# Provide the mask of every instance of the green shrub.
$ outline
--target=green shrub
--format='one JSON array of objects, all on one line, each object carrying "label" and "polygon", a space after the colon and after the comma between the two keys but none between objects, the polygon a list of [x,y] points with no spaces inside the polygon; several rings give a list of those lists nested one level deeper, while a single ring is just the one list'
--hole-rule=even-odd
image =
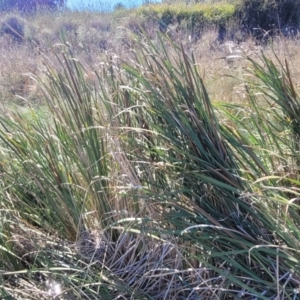
[{"label": "green shrub", "polygon": [[166,10],[162,13],[161,17],[161,21],[167,26],[173,23],[174,17],[173,19],[173,14],[171,10]]},{"label": "green shrub", "polygon": [[10,15],[3,19],[3,21],[1,23],[1,33],[3,34],[7,34],[11,35],[14,39],[18,41],[22,41],[24,39],[26,30],[25,25],[26,27],[26,22],[20,17],[16,15]]},{"label": "green shrub", "polygon": [[177,23],[182,24],[194,34],[198,35],[209,25],[217,26],[220,31],[234,35],[234,31],[238,29],[243,30],[242,34],[249,33],[253,34],[257,37],[262,37],[268,35],[273,35],[279,32],[286,32],[290,29],[296,29],[300,23],[300,0],[245,0],[221,2],[199,3],[186,5],[186,3],[179,1],[170,5],[165,3],[157,5],[149,5],[138,9],[137,11],[147,18],[157,18],[160,22],[161,26],[164,30],[171,24]]},{"label": "green shrub", "polygon": [[226,25],[235,13],[235,5],[233,4],[224,3],[206,4],[200,3],[188,6],[182,3],[178,3],[171,5],[164,4],[156,5],[151,5],[142,7],[136,11],[141,14],[147,19],[151,18],[158,19],[160,26],[160,30],[165,31],[169,25],[176,23],[179,24],[178,29],[190,30],[194,36],[199,36],[207,26],[215,25],[220,28],[226,27]]},{"label": "green shrub", "polygon": [[242,24],[247,30],[257,36],[261,34],[265,35],[269,30],[268,34],[274,35],[280,30],[284,30],[288,27],[298,27],[300,22],[300,0],[274,0],[242,0],[237,10],[237,14],[238,14]]}]

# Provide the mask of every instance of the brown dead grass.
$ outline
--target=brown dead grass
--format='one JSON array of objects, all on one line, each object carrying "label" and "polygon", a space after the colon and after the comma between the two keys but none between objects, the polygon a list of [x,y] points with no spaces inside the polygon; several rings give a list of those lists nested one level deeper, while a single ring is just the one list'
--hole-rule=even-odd
[{"label": "brown dead grass", "polygon": [[[45,70],[41,66],[46,56],[48,60],[55,61],[51,48],[60,43],[60,33],[63,32],[72,50],[87,69],[87,80],[92,83],[96,80],[93,73],[103,61],[105,56],[115,54],[125,60],[130,59],[130,54],[133,35],[138,25],[132,28],[132,18],[122,18],[118,16],[118,20],[113,19],[113,16],[79,12],[53,15],[45,13],[39,14],[35,17],[29,17],[28,21],[33,28],[34,35],[22,43],[16,42],[7,34],[0,36],[0,92],[1,102],[12,103],[20,103],[20,97],[32,101],[42,101],[42,96],[39,92],[36,83],[30,79],[30,74],[41,76]],[[270,57],[274,57],[273,50],[280,59],[287,58],[290,62],[292,75],[298,78],[300,67],[299,41],[297,39],[291,40],[282,36],[275,38],[264,46],[257,46],[252,38],[234,47],[239,51],[238,58],[228,59],[231,54],[226,42],[218,42],[218,32],[213,28],[208,29],[202,35],[200,39],[195,41],[187,32],[178,32],[176,28],[170,28],[167,33],[175,43],[182,43],[189,54],[194,53],[199,68],[212,100],[218,102],[243,102],[243,92],[242,85],[246,71],[248,67],[247,56],[259,59],[261,49]],[[142,24],[146,32],[150,33],[150,38],[155,39],[155,28],[149,23]],[[125,27],[118,28],[118,22]],[[6,16],[2,15],[0,21]],[[125,28],[126,24],[130,27]]]},{"label": "brown dead grass", "polygon": [[[7,35],[1,36],[0,72],[0,93],[2,100],[17,101],[19,95],[31,101],[35,101],[41,96],[35,83],[30,80],[29,74],[40,76],[44,71],[40,66],[45,54],[50,60],[54,60],[50,48],[59,43],[59,30],[64,28],[67,40],[70,44],[76,55],[85,66],[87,70],[87,80],[94,82],[93,72],[99,65],[106,55],[115,54],[126,60],[130,58],[130,53],[132,33],[129,29],[111,28],[111,20],[98,22],[92,19],[84,23],[89,16],[80,16],[82,23],[64,20],[62,16],[57,19],[61,23],[49,28],[47,18],[43,24],[40,17],[36,19],[35,28],[39,27],[36,38],[36,42],[16,43]],[[242,83],[249,64],[246,56],[259,60],[260,51],[264,51],[269,57],[274,57],[273,50],[280,59],[288,59],[291,63],[291,70],[296,79],[299,75],[300,65],[299,43],[298,39],[292,40],[279,36],[265,46],[257,46],[251,38],[235,47],[239,51],[238,58],[227,59],[231,54],[225,42],[220,43],[217,39],[218,35],[214,28],[206,31],[199,40],[194,42],[184,33],[169,34],[175,42],[182,42],[187,52],[194,54],[201,73],[212,100],[219,102],[243,102]]]}]

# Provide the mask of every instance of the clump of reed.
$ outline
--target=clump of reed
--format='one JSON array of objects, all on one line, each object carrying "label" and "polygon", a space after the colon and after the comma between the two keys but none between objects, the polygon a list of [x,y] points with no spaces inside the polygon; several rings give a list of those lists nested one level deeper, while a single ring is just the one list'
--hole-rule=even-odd
[{"label": "clump of reed", "polygon": [[[56,69],[49,64],[46,71],[50,84],[35,78],[43,92],[47,106],[47,118],[38,116],[34,108],[30,109],[31,117],[12,112],[1,118],[1,166],[0,222],[1,292],[4,297],[29,297],[34,286],[36,295],[49,292],[49,280],[60,284],[59,296],[66,299],[72,297],[86,299],[227,299],[296,299],[300,282],[299,271],[299,153],[298,149],[299,97],[287,64],[274,63],[264,55],[261,62],[251,61],[251,80],[244,82],[247,102],[243,104],[212,104],[194,56],[189,57],[184,50],[164,36],[159,35],[159,42],[155,44],[145,37],[132,43],[133,59],[129,61],[110,54],[100,66],[88,71],[73,54],[70,46],[66,42],[55,55],[60,67]],[[89,72],[93,72],[93,84],[86,79]]]}]

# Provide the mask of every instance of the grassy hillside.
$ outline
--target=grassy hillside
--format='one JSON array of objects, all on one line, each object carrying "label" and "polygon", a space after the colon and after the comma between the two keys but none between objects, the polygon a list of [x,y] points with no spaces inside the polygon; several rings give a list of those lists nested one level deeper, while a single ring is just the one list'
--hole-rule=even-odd
[{"label": "grassy hillside", "polygon": [[[229,41],[229,36],[220,39],[220,24],[234,29],[235,24],[224,19],[234,16],[236,5],[225,3],[211,7],[203,4],[188,7],[163,5],[142,7],[136,10],[118,10],[110,14],[83,12],[58,12],[53,15],[43,10],[36,15],[26,16],[13,13],[0,16],[0,97],[1,101],[0,132],[0,299],[263,299],[298,299],[300,281],[299,226],[299,136],[300,108],[298,79],[300,58],[298,40],[283,35],[271,36],[259,45],[253,34]],[[196,22],[179,14],[200,18],[207,23]],[[200,35],[195,37],[195,24],[201,28]]]}]

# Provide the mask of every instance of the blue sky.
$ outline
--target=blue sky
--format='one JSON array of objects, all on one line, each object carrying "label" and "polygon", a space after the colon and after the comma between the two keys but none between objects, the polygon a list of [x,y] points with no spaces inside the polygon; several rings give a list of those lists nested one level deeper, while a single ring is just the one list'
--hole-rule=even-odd
[{"label": "blue sky", "polygon": [[[121,3],[127,7],[132,7],[137,6],[142,4],[146,1],[144,0],[67,0],[67,3],[70,8],[79,9],[86,8],[90,9],[111,10],[117,3]],[[157,2],[161,2],[158,0],[154,1]]]}]

